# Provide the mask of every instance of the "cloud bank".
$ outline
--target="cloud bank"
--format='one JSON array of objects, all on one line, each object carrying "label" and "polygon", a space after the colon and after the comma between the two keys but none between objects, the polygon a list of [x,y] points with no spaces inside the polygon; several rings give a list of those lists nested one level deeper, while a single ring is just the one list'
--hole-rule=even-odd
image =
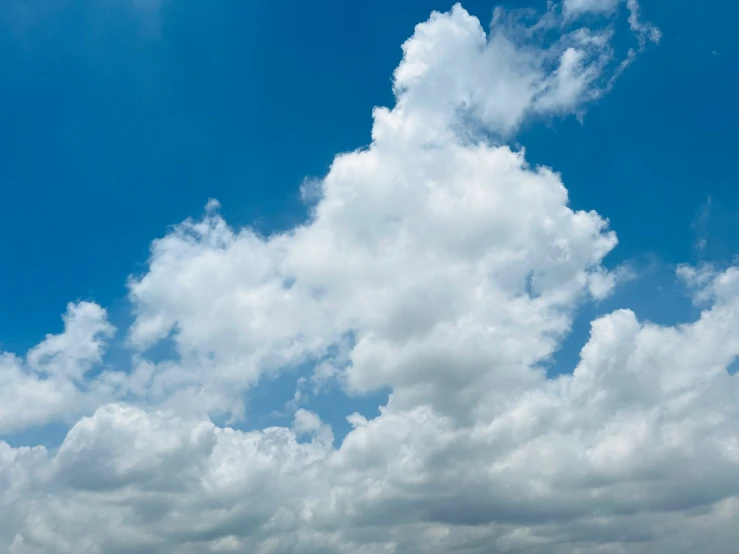
[{"label": "cloud bank", "polygon": [[[637,5],[629,0],[634,49],[619,57],[612,46],[618,2],[581,1],[553,7],[543,16],[497,11],[489,33],[459,5],[417,26],[394,75],[395,107],[374,109],[370,146],[337,156],[326,177],[309,184],[311,216],[303,225],[264,238],[249,228],[231,229],[212,200],[201,219],[184,221],[152,245],[148,270],[128,281],[135,322],[121,332],[131,356],[131,368],[108,367],[103,355],[115,332],[102,308],[92,303],[69,304],[62,334],[51,335],[25,355],[0,356],[0,432],[15,432],[59,420],[73,423],[60,448],[0,446],[0,550],[13,554],[50,553],[449,553],[613,553],[732,552],[739,537],[739,441],[738,380],[727,370],[739,354],[739,268],[681,267],[680,273],[704,308],[698,320],[669,328],[639,321],[631,310],[616,311],[594,321],[576,368],[558,368],[561,375],[549,379],[545,368],[567,335],[579,305],[609,296],[621,276],[602,264],[618,240],[601,214],[571,209],[560,175],[548,168],[528,166],[524,153],[504,145],[523,123],[582,112],[606,91],[655,29],[639,19]],[[295,396],[293,426],[238,431],[250,390],[263,379],[297,367],[311,369]],[[342,440],[303,401],[335,386],[352,395],[391,390],[378,417],[346,413],[353,430]],[[164,343],[172,355],[151,354]]]}]

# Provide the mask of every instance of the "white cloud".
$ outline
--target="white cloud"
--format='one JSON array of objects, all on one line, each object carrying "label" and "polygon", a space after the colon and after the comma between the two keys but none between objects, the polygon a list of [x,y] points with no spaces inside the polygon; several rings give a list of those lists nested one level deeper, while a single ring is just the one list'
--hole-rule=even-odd
[{"label": "white cloud", "polygon": [[67,313],[63,316],[64,332],[58,335],[47,335],[45,339],[26,354],[26,361],[29,367],[37,373],[55,377],[66,377],[76,381],[81,379],[86,371],[94,364],[101,361],[106,346],[104,341],[113,334],[115,328],[107,322],[105,310],[93,303],[87,302],[67,305]]},{"label": "white cloud", "polygon": [[660,29],[650,23],[643,21],[641,17],[641,7],[638,0],[564,0],[563,7],[563,11],[566,19],[570,20],[586,14],[593,15],[609,15],[616,11],[620,4],[625,1],[626,7],[629,14],[628,19],[629,26],[631,30],[636,36],[642,49],[647,42],[658,43],[661,37],[661,33]]},{"label": "white cloud", "polygon": [[[16,480],[27,500],[15,502],[25,519],[16,529],[10,553],[128,551],[201,553],[229,548],[253,552],[448,552],[466,545],[470,552],[510,551],[517,552],[670,552],[687,544],[729,554],[738,536],[733,522],[739,514],[739,488],[734,477],[739,464],[737,381],[725,369],[739,355],[737,269],[716,276],[716,286],[734,293],[720,296],[698,321],[674,328],[640,323],[630,311],[619,311],[596,320],[575,372],[550,381],[541,376],[504,404],[488,402],[487,413],[462,426],[428,406],[397,407],[393,401],[372,421],[354,415],[355,427],[338,450],[315,434],[311,442],[299,443],[297,433],[315,433],[326,426],[314,414],[301,410],[296,415],[295,432],[281,427],[243,433],[169,415],[110,405],[74,426],[56,456],[4,448],[4,471],[34,471],[56,484],[51,503],[34,489],[49,487],[43,480]],[[14,460],[22,455],[34,458],[20,467]]]},{"label": "white cloud", "polygon": [[658,43],[661,37],[661,33],[660,29],[649,23],[645,22],[641,19],[641,8],[637,0],[627,0],[627,8],[629,12],[629,16],[628,21],[631,29],[638,37],[642,46],[647,41]]},{"label": "white cloud", "polygon": [[[549,380],[541,367],[560,346],[581,303],[606,296],[626,273],[606,271],[601,262],[618,241],[600,214],[570,209],[562,179],[550,169],[529,167],[524,155],[496,142],[530,117],[578,112],[607,88],[622,66],[610,53],[611,32],[574,30],[550,47],[542,47],[536,29],[499,13],[488,38],[472,16],[458,7],[417,27],[395,74],[396,106],[376,109],[370,147],[337,157],[326,177],[305,187],[313,203],[310,221],[269,237],[228,226],[211,200],[202,219],[185,221],[153,245],[148,271],[129,282],[136,318],[127,339],[136,352],[131,373],[104,371],[90,380],[112,330],[101,307],[84,303],[69,306],[63,334],[49,337],[22,359],[6,354],[0,362],[3,396],[0,420],[8,430],[78,411],[88,414],[72,427],[58,450],[15,448],[0,442],[0,509],[0,550],[13,554],[102,553],[439,553],[665,553],[688,549],[727,554],[735,550],[739,512],[737,378],[726,371],[739,355],[739,268],[683,267],[678,271],[706,306],[697,321],[667,328],[639,321],[631,310],[621,310],[596,319],[575,371]],[[312,379],[300,382],[292,425],[244,432],[215,425],[208,416],[241,417],[243,397],[260,378],[306,363],[316,368]],[[332,384],[354,393],[390,389],[393,393],[377,418],[346,413],[353,430],[336,445],[331,427],[315,413],[298,407],[301,398]],[[170,339],[178,355],[153,362],[147,349]]]},{"label": "white cloud", "polygon": [[[358,392],[393,387],[396,402],[429,402],[462,418],[474,411],[485,380],[505,381],[509,387],[527,387],[531,376],[521,370],[549,357],[568,328],[573,309],[585,295],[606,296],[615,281],[599,264],[617,242],[604,220],[595,213],[572,211],[560,178],[549,169],[528,167],[523,154],[487,142],[480,131],[507,135],[527,116],[578,111],[609,81],[609,35],[581,29],[570,32],[548,49],[534,48],[538,40],[515,16],[499,13],[488,38],[477,20],[458,6],[446,14],[434,13],[403,46],[405,57],[395,72],[396,106],[375,109],[371,147],[337,157],[326,178],[310,187],[321,194],[308,224],[264,239],[249,229],[231,230],[212,208],[201,221],[187,221],[153,245],[149,271],[129,285],[137,316],[130,335],[132,344],[144,348],[171,335],[182,359],[179,364],[156,367],[152,379],[170,403],[240,414],[239,396],[265,374],[326,356],[330,348],[351,336],[357,341],[338,371],[348,389]],[[455,359],[456,375],[443,369]]]},{"label": "white cloud", "polygon": [[566,14],[572,16],[584,13],[593,12],[610,13],[614,11],[623,0],[564,0],[563,7]]},{"label": "white cloud", "polygon": [[114,332],[113,326],[108,323],[105,310],[93,303],[81,302],[68,305],[64,319],[64,331],[57,335],[47,335],[45,339],[29,351],[23,359],[9,353],[0,353],[0,433],[6,433],[20,430],[29,426],[42,424],[61,418],[77,415],[89,407],[89,399],[81,399],[83,389],[90,389],[92,385],[84,382],[84,376],[97,363],[101,361],[108,340]]},{"label": "white cloud", "polygon": [[[517,12],[496,11],[490,32],[487,36],[478,21],[457,4],[449,14],[434,14],[428,22],[418,25],[413,37],[403,45],[404,58],[395,72],[396,105],[392,112],[397,120],[403,120],[403,140],[422,140],[431,143],[450,139],[445,133],[461,130],[448,127],[459,119],[459,111],[466,113],[488,132],[506,135],[514,131],[526,116],[560,114],[568,114],[580,109],[588,101],[598,97],[606,85],[614,62],[610,42],[611,30],[593,30],[578,28],[565,33],[552,45],[546,46],[546,33],[558,16],[552,11],[536,25],[527,25]],[[377,123],[372,137],[377,141],[385,139]],[[407,134],[417,132],[422,136],[414,139]]]}]

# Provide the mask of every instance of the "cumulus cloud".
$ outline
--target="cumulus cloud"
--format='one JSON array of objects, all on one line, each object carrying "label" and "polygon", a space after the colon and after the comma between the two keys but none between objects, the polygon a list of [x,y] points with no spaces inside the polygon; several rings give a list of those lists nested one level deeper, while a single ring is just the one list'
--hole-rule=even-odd
[{"label": "cumulus cloud", "polygon": [[[0,521],[0,550],[12,553],[367,553],[652,553],[701,550],[721,554],[735,551],[739,513],[738,379],[727,370],[739,355],[739,268],[681,267],[679,273],[705,307],[698,320],[668,327],[640,321],[632,310],[620,310],[595,319],[577,366],[549,379],[544,368],[567,335],[578,306],[608,296],[624,273],[606,270],[602,262],[618,241],[601,214],[571,209],[561,177],[550,168],[534,167],[502,141],[527,120],[580,112],[607,89],[624,65],[611,52],[612,31],[570,27],[555,7],[535,23],[523,15],[498,12],[489,34],[459,5],[448,12],[433,14],[403,46],[403,59],[394,74],[395,106],[375,109],[370,146],[337,156],[327,175],[304,186],[312,215],[303,225],[268,236],[230,227],[210,200],[201,219],[184,221],[153,244],[148,269],[128,282],[135,319],[125,338],[134,358],[131,369],[90,371],[98,365],[112,330],[101,307],[85,303],[69,306],[62,335],[50,336],[22,358],[3,355],[0,376],[11,392],[0,406],[5,428],[46,422],[75,404],[83,413],[57,450],[0,445],[0,507],[11,516]],[[312,375],[298,382],[292,426],[241,431],[213,421],[241,420],[250,389],[262,379],[297,367],[312,368]],[[319,394],[327,387],[341,387],[348,396],[390,389],[390,398],[377,417],[347,412],[352,431],[340,442],[327,422],[300,405],[303,395]],[[149,352],[164,341],[172,344],[173,357],[155,357]],[[561,39],[544,43],[541,30],[561,32]]]},{"label": "cumulus cloud", "polygon": [[0,352],[0,433],[7,433],[20,430],[29,426],[42,424],[79,413],[82,408],[79,403],[89,401],[81,398],[84,391],[90,391],[96,384],[85,381],[85,374],[101,361],[109,339],[115,328],[108,322],[106,311],[94,303],[81,302],[68,305],[64,319],[64,331],[56,335],[47,335],[45,339],[29,351],[23,359],[9,353]]},{"label": "cumulus cloud", "polygon": [[[478,20],[456,5],[448,14],[434,13],[403,46],[404,56],[394,75],[395,107],[375,109],[370,148],[338,156],[325,178],[310,187],[319,199],[307,224],[266,238],[248,229],[232,230],[212,206],[200,221],[186,221],[153,245],[149,271],[129,284],[137,317],[129,335],[132,345],[144,349],[168,337],[175,342],[181,362],[156,368],[151,377],[170,402],[240,412],[237,395],[266,375],[311,361],[332,364],[346,388],[357,393],[392,387],[397,402],[430,402],[446,412],[469,417],[483,388],[477,379],[492,379],[525,389],[530,375],[518,370],[546,359],[567,331],[572,311],[585,296],[606,296],[616,279],[599,264],[617,240],[598,213],[571,210],[559,175],[546,168],[529,168],[522,153],[494,143],[491,135],[504,137],[528,117],[574,112],[600,94],[612,76],[609,35],[582,28],[570,31],[553,45],[541,47],[535,24],[526,28],[520,15],[499,12],[487,37]],[[353,344],[347,359],[338,360],[329,353],[349,337]],[[457,372],[445,371],[453,358]]]}]

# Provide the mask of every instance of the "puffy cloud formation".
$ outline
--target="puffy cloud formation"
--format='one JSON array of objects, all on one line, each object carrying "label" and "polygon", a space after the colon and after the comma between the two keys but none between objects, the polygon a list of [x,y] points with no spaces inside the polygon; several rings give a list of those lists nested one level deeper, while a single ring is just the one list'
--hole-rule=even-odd
[{"label": "puffy cloud formation", "polygon": [[404,58],[395,72],[396,107],[375,109],[371,147],[337,157],[325,179],[312,185],[319,198],[306,225],[264,239],[248,229],[232,230],[217,214],[217,204],[211,203],[203,220],[186,222],[154,244],[149,272],[129,285],[137,316],[129,337],[134,346],[144,348],[170,336],[181,358],[180,364],[148,369],[153,388],[169,400],[203,408],[240,410],[238,394],[266,374],[309,361],[322,362],[323,371],[341,378],[350,390],[360,392],[391,387],[395,402],[409,406],[429,402],[446,413],[471,415],[490,380],[518,390],[530,386],[531,372],[523,371],[549,356],[568,329],[571,312],[585,296],[606,296],[616,279],[599,265],[617,240],[598,213],[572,211],[560,178],[548,168],[528,168],[523,154],[485,140],[482,133],[508,134],[527,116],[572,112],[601,93],[620,63],[612,59],[606,30],[601,35],[579,27],[546,48],[532,48],[535,32],[516,17],[498,13],[488,38],[477,20],[457,5],[449,14],[434,13],[403,46]]},{"label": "puffy cloud formation", "polygon": [[86,381],[85,374],[101,361],[108,341],[115,329],[107,321],[106,311],[94,303],[81,302],[68,305],[64,319],[64,331],[57,335],[48,335],[44,340],[29,351],[23,359],[9,353],[0,352],[0,433],[8,433],[57,419],[78,415],[86,408],[94,407],[97,383]]},{"label": "puffy cloud formation", "polygon": [[[739,354],[739,268],[682,267],[679,272],[705,310],[697,321],[668,328],[639,321],[631,310],[618,311],[595,319],[578,365],[551,379],[544,368],[569,332],[577,306],[609,295],[620,277],[601,264],[618,240],[601,215],[569,208],[566,188],[553,170],[527,165],[525,156],[502,143],[526,119],[581,113],[586,103],[604,93],[633,54],[615,58],[609,29],[574,28],[556,6],[536,22],[498,11],[489,34],[460,6],[417,26],[394,76],[396,106],[375,109],[371,145],[337,157],[324,179],[305,184],[306,197],[313,199],[310,218],[303,225],[268,237],[226,225],[213,200],[202,219],[185,221],[153,245],[148,271],[129,282],[135,318],[125,338],[134,358],[131,369],[97,369],[112,331],[101,308],[88,302],[69,306],[63,334],[48,337],[21,359],[5,353],[0,364],[0,423],[6,432],[66,417],[79,417],[58,449],[0,446],[0,550],[13,554],[238,553],[602,553],[734,552],[739,535],[739,438],[738,381],[729,369]],[[212,423],[226,418],[239,423],[251,388],[262,379],[296,367],[312,367],[308,387],[295,396],[293,426],[244,431]],[[335,440],[331,426],[301,404],[302,394],[318,395],[327,387],[341,387],[349,395],[391,390],[390,398],[377,417],[346,413],[353,430],[341,441]],[[152,355],[151,347],[169,343],[172,356]],[[562,38],[545,42],[555,28]]]}]

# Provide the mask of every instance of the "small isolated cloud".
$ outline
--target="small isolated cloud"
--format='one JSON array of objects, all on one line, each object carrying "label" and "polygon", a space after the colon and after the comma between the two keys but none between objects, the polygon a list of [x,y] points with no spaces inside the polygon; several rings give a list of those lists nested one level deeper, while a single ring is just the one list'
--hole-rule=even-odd
[{"label": "small isolated cloud", "polygon": [[692,227],[697,236],[695,243],[695,249],[702,253],[708,245],[708,233],[712,210],[712,197],[708,195],[704,203],[701,204],[692,223]]},{"label": "small isolated cloud", "polygon": [[[739,540],[738,379],[729,372],[739,353],[739,268],[680,267],[680,276],[703,295],[704,309],[696,321],[670,327],[641,322],[631,309],[618,310],[595,319],[577,365],[548,380],[545,370],[584,303],[606,297],[630,272],[608,270],[602,262],[617,245],[617,236],[598,212],[572,209],[562,178],[552,169],[528,165],[525,154],[502,144],[524,121],[578,113],[608,89],[625,64],[612,53],[613,31],[565,22],[555,6],[538,22],[499,11],[489,33],[459,5],[416,26],[394,75],[395,105],[375,109],[369,147],[337,156],[326,175],[302,187],[312,206],[310,218],[299,226],[267,237],[228,225],[211,199],[202,218],[185,220],[152,244],[147,270],[128,282],[134,322],[126,332],[132,359],[130,371],[98,367],[112,329],[101,307],[88,303],[69,305],[62,334],[49,336],[22,358],[6,353],[0,359],[0,425],[15,430],[62,418],[75,421],[58,450],[0,444],[0,551],[18,554],[132,552],[194,554],[233,552],[325,554],[570,553],[657,554],[687,550],[731,554]],[[298,367],[313,368],[289,407],[294,411],[292,424],[244,431],[214,424],[242,418],[250,390],[261,380]],[[301,394],[331,382],[352,396],[390,389],[390,397],[376,418],[346,410],[351,432],[340,442],[318,413],[300,407]],[[148,349],[171,341],[175,354],[154,361]],[[539,36],[544,28],[562,33],[554,43]]]},{"label": "small isolated cloud", "polygon": [[565,0],[563,6],[565,14],[570,16],[579,15],[585,13],[602,13],[609,14],[615,11],[616,9],[623,0]]},{"label": "small isolated cloud", "polygon": [[698,207],[690,227],[693,233],[695,253],[699,259],[728,259],[736,257],[734,241],[732,239],[736,236],[739,225],[739,217],[731,204],[708,194],[705,199]]}]

